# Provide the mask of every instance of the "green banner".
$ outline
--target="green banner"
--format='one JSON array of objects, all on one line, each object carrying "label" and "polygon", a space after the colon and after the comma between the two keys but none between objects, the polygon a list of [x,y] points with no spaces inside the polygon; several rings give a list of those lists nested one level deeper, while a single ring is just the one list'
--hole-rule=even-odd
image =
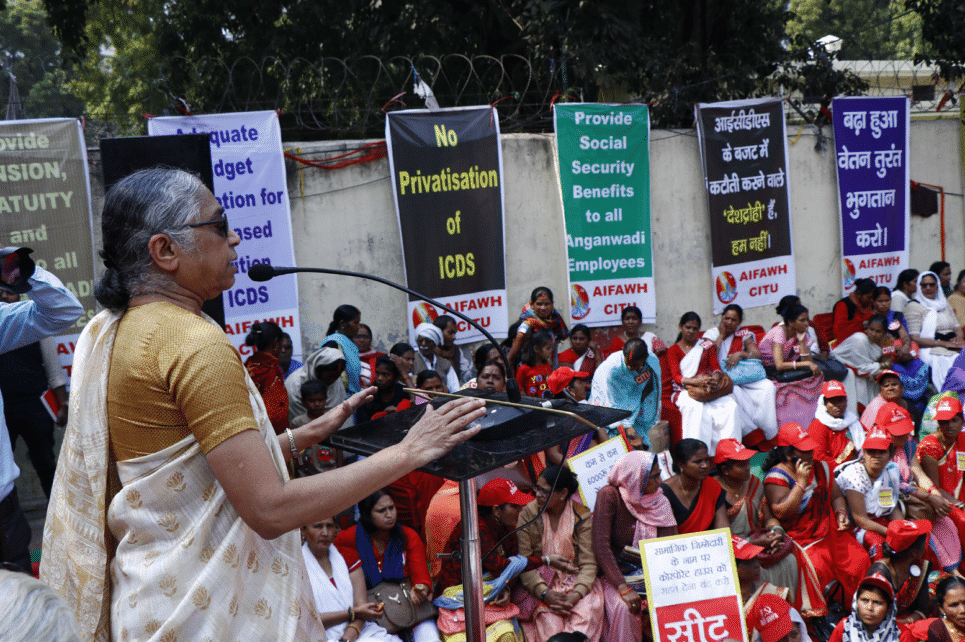
[{"label": "green banner", "polygon": [[641,105],[568,104],[555,106],[554,117],[566,238],[572,321],[592,326],[619,326],[622,308],[633,304],[641,309],[644,322],[655,322],[655,302],[650,234],[649,121],[648,107]]}]

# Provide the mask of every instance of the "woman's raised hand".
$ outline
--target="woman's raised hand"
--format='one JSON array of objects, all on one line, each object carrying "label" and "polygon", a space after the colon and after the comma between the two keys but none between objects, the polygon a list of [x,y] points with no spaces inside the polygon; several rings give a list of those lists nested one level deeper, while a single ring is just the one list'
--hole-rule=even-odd
[{"label": "woman's raised hand", "polygon": [[799,459],[794,466],[794,474],[796,482],[803,487],[806,487],[809,483],[813,467],[812,463]]},{"label": "woman's raised hand", "polygon": [[426,412],[409,430],[401,444],[405,446],[407,454],[414,459],[417,468],[425,465],[443,456],[460,443],[477,434],[481,428],[470,424],[486,414],[485,403],[482,399],[466,398],[447,402],[437,410],[430,404],[425,404]]},{"label": "woman's raised hand", "polygon": [[379,604],[372,602],[355,606],[353,610],[356,617],[366,621],[373,621],[378,619],[383,613],[383,609]]}]

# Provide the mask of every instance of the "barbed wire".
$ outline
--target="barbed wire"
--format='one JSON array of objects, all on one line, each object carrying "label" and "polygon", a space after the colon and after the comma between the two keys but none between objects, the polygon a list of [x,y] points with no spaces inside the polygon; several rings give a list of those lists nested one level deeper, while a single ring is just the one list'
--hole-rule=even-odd
[{"label": "barbed wire", "polygon": [[[378,58],[374,56],[346,59],[328,57],[313,61],[302,58],[286,60],[271,55],[259,60],[244,58],[231,61],[208,57],[195,61],[180,57],[165,60],[146,103],[133,110],[104,102],[88,106],[86,114],[58,114],[84,116],[89,120],[90,138],[144,132],[144,115],[206,114],[270,109],[279,111],[286,140],[382,138],[386,110],[424,107],[426,102],[412,91],[417,77],[429,86],[441,108],[491,104],[498,110],[503,133],[542,133],[552,131],[554,102],[589,100],[590,90],[565,86],[561,63],[557,60],[527,58],[513,53],[499,57],[450,54],[432,56]],[[867,82],[866,96],[910,96],[913,115],[955,114],[958,88],[939,79],[935,68],[906,61],[834,61],[834,71],[848,70]],[[632,102],[636,98],[618,86],[593,90],[593,100],[618,104]],[[677,92],[671,86],[648,98],[659,123],[659,112]],[[822,97],[792,95],[788,97],[801,107],[802,113],[815,112]],[[795,110],[787,110],[791,121],[801,121]],[[66,86],[82,78],[69,73]],[[0,91],[6,89],[6,79],[2,79]],[[26,118],[39,116],[25,111]]]}]

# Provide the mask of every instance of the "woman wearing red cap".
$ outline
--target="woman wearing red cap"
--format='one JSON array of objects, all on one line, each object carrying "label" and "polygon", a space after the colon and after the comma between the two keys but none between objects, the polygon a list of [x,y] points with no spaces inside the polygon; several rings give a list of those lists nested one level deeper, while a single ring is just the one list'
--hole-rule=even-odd
[{"label": "woman wearing red cap", "polygon": [[822,395],[819,399],[814,419],[808,428],[808,433],[815,443],[814,460],[828,462],[833,469],[848,461],[856,459],[864,439],[865,431],[856,415],[847,409],[848,401],[844,386],[840,381],[830,380],[823,384]]},{"label": "woman wearing red cap", "polygon": [[962,433],[963,420],[961,403],[953,397],[941,398],[936,408],[935,416],[938,423],[938,430],[921,441],[917,451],[917,457],[924,472],[935,487],[930,492],[939,493],[953,505],[949,512],[949,516],[955,524],[961,540],[965,542],[965,513],[962,509],[965,492],[963,485],[963,471],[965,471],[965,437]]},{"label": "woman wearing red cap", "polygon": [[799,424],[785,424],[777,436],[778,445],[769,452],[762,468],[768,471],[764,481],[766,498],[771,509],[789,535],[804,548],[815,567],[821,586],[825,586],[836,578],[844,588],[846,600],[850,600],[859,581],[870,564],[868,554],[848,531],[851,525],[844,496],[831,474],[826,462],[813,462],[814,442]]},{"label": "woman wearing red cap", "polygon": [[914,404],[921,405],[930,381],[930,372],[928,366],[919,357],[920,347],[912,341],[908,333],[905,319],[901,311],[893,309],[891,291],[887,286],[880,286],[875,291],[874,309],[876,314],[884,316],[887,321],[887,331],[893,341],[890,346],[883,348],[883,353],[893,357],[892,370],[898,374],[904,387],[904,398]]},{"label": "woman wearing red cap", "polygon": [[900,632],[896,622],[893,588],[888,580],[878,573],[864,578],[859,585],[852,602],[851,615],[839,622],[828,642],[900,642]]},{"label": "woman wearing red cap", "polygon": [[877,381],[879,388],[879,394],[870,402],[862,413],[860,419],[865,431],[870,430],[875,422],[876,416],[881,407],[888,403],[894,403],[908,410],[910,404],[903,398],[904,388],[899,375],[894,370],[885,370],[878,375]]},{"label": "woman wearing red cap", "polygon": [[928,520],[911,521],[907,520],[895,520],[889,524],[886,539],[883,546],[885,558],[871,565],[868,575],[878,574],[888,580],[894,592],[896,601],[896,616],[899,626],[904,632],[911,623],[925,619],[932,609],[929,593],[928,577],[932,568],[929,562],[923,560],[932,526]]},{"label": "woman wearing red cap", "polygon": [[766,583],[780,587],[786,587],[789,591],[788,600],[800,611],[809,617],[823,615],[827,612],[825,603],[814,567],[802,548],[789,537],[764,501],[764,488],[759,479],[751,473],[749,459],[758,452],[747,448],[735,440],[724,440],[719,445],[714,459],[718,466],[719,475],[715,477],[723,489],[731,533],[767,551],[760,566],[760,575]]},{"label": "woman wearing red cap", "polygon": [[897,465],[892,461],[893,447],[891,436],[886,433],[882,427],[875,426],[864,440],[861,459],[844,464],[836,474],[836,480],[845,495],[854,527],[854,535],[872,554],[875,559],[881,556],[880,544],[884,541],[890,521],[904,518],[903,509],[899,506],[900,492],[900,476]]},{"label": "woman wearing red cap", "polygon": [[810,642],[810,638],[800,614],[784,600],[775,595],[762,595],[753,606],[747,619],[748,637],[754,642]]}]

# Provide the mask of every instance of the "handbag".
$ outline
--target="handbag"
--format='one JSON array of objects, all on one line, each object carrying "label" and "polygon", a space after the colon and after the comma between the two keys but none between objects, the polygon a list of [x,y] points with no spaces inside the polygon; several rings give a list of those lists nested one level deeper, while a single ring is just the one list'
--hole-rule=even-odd
[{"label": "handbag", "polygon": [[813,376],[811,370],[799,370],[801,369],[781,371],[777,370],[776,366],[765,366],[765,370],[768,378],[778,383],[790,383],[804,380]]},{"label": "handbag", "polygon": [[742,359],[732,368],[727,369],[726,372],[733,382],[733,385],[742,385],[764,380],[767,376],[761,359]]},{"label": "handbag", "polygon": [[[790,536],[785,535],[782,546],[776,551],[771,553],[766,551],[759,553],[756,557],[762,568],[770,568],[786,557],[792,551],[794,543]],[[764,535],[766,531],[758,531],[749,535],[749,538],[755,538]]]},{"label": "handbag", "polygon": [[409,628],[427,619],[437,617],[438,609],[429,599],[417,606],[412,604],[410,597],[412,589],[412,582],[407,577],[400,583],[383,581],[367,592],[369,602],[383,604],[383,613],[375,622],[391,634]]},{"label": "handbag", "polygon": [[722,377],[717,387],[713,390],[705,386],[693,385],[685,385],[688,394],[693,400],[703,403],[709,402],[732,393],[734,384],[733,380],[726,373],[722,373]]}]

